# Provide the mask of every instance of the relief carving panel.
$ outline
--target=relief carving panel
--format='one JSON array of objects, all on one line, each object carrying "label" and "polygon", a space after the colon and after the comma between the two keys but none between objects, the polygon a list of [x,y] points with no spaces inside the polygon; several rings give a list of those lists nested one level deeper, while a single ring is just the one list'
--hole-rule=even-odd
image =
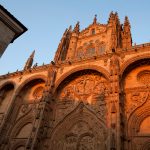
[{"label": "relief carving panel", "polygon": [[137,77],[138,81],[143,84],[148,85],[150,85],[150,70],[145,70],[141,72],[137,75]]},{"label": "relief carving panel", "polygon": [[148,92],[144,92],[143,90],[143,92],[139,91],[140,92],[136,91],[135,92],[131,92],[127,94],[126,95],[126,111],[127,119],[131,114],[131,113],[139,107],[143,105],[147,100],[148,96]]},{"label": "relief carving panel", "polygon": [[106,100],[108,96],[109,92],[109,86],[107,81],[102,75],[95,73],[91,74],[86,74],[79,76],[78,76],[73,80],[66,84],[59,93],[58,96],[57,110],[56,115],[57,121],[59,121],[66,115],[74,109],[82,101],[86,106],[97,114],[101,119],[106,120],[106,114],[107,110],[106,105]]},{"label": "relief carving panel", "polygon": [[107,149],[106,145],[107,141],[107,134],[106,127],[97,117],[90,114],[85,106],[83,106],[84,104],[81,105],[77,108],[76,112],[72,112],[74,113],[66,118],[62,123],[62,125],[58,126],[54,132],[54,135],[50,136],[52,137],[51,142],[51,146],[50,150],[93,150],[97,150],[102,149],[100,150],[105,150]]},{"label": "relief carving panel", "polygon": [[22,104],[20,108],[18,113],[17,118],[16,120],[20,119],[20,118],[25,116],[26,115],[30,113],[34,115],[35,115],[35,114],[37,110],[36,109],[38,108],[38,104],[33,104],[35,103],[31,104]]},{"label": "relief carving panel", "polygon": [[33,95],[34,99],[38,99],[42,98],[44,87],[42,86],[37,87],[33,92]]}]

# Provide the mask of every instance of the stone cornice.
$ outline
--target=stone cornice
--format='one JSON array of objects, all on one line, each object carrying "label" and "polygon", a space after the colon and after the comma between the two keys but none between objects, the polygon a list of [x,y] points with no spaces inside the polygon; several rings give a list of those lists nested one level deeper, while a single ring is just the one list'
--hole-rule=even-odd
[{"label": "stone cornice", "polygon": [[19,21],[9,12],[1,5],[0,6],[0,18],[3,23],[15,33],[15,35],[11,42],[12,42],[22,34],[27,31],[27,28]]},{"label": "stone cornice", "polygon": [[0,76],[0,80],[4,79],[8,78],[6,79],[13,77],[18,77],[18,76],[31,74],[40,72],[41,71],[45,71],[49,68],[50,64],[46,64],[48,65],[38,66],[37,67],[26,70],[17,71],[12,73],[8,73],[4,75]]}]

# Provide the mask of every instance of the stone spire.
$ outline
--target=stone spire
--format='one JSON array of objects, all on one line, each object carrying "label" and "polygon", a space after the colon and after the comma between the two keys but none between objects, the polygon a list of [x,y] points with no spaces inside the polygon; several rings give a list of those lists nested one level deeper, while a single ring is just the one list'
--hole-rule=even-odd
[{"label": "stone spire", "polygon": [[120,23],[119,16],[118,17],[118,12],[115,12],[115,17],[116,21]]},{"label": "stone spire", "polygon": [[131,29],[130,23],[128,18],[126,15],[124,22],[123,31],[122,35],[123,43],[123,48],[130,48],[132,46],[132,42]]},{"label": "stone spire", "polygon": [[71,33],[72,29],[72,26],[70,25],[68,29],[68,31],[70,31]]},{"label": "stone spire", "polygon": [[112,23],[113,22],[117,24],[120,24],[120,19],[119,21],[118,13],[117,12],[113,13],[113,11],[112,11],[109,16],[108,23]]},{"label": "stone spire", "polygon": [[93,20],[93,24],[97,24],[97,16],[96,14]]},{"label": "stone spire", "polygon": [[124,30],[128,30],[129,31],[131,27],[130,28],[130,23],[128,17],[126,15],[124,22]]},{"label": "stone spire", "polygon": [[111,13],[109,15],[108,23],[109,23],[113,22],[111,21],[114,20],[114,14],[112,10]]},{"label": "stone spire", "polygon": [[63,37],[65,37],[67,33],[68,30],[67,27],[63,34]]},{"label": "stone spire", "polygon": [[74,28],[73,32],[78,34],[80,30],[79,20]]},{"label": "stone spire", "polygon": [[26,62],[24,69],[25,70],[27,70],[31,68],[33,63],[34,53],[35,55],[35,50],[34,50]]},{"label": "stone spire", "polygon": [[67,51],[69,46],[70,37],[72,32],[72,26],[68,26],[70,27],[66,29],[62,37],[62,39],[61,39],[57,49],[56,54],[55,52],[54,62],[57,63],[60,61],[65,60]]}]

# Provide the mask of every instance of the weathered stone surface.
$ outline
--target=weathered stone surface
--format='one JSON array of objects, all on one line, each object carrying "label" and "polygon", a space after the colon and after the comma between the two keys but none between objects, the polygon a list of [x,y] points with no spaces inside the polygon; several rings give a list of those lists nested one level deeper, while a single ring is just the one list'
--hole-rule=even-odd
[{"label": "weathered stone surface", "polygon": [[[66,30],[61,40],[55,55],[54,61],[47,65],[32,67],[31,62],[23,71],[19,71],[9,74],[0,77],[0,149],[23,150],[23,149],[54,150],[119,150],[150,150],[150,126],[149,128],[150,120],[150,43],[132,46],[131,40],[130,25],[127,16],[122,29],[117,13],[111,13],[107,24],[101,24],[97,22],[96,15],[92,24],[87,28],[80,32],[79,21],[73,30],[70,28]],[[29,62],[34,61],[29,58]]]}]

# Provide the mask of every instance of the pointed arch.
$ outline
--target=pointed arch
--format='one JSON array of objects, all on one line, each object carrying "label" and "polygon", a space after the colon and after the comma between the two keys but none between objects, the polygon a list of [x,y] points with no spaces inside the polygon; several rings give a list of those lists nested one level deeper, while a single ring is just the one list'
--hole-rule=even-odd
[{"label": "pointed arch", "polygon": [[86,65],[82,66],[76,67],[65,73],[56,81],[54,91],[55,92],[59,85],[68,77],[77,72],[87,70],[91,70],[96,71],[100,73],[109,81],[110,79],[110,75],[108,71],[102,67],[101,66],[93,65]]},{"label": "pointed arch", "polygon": [[23,117],[17,121],[13,128],[12,129],[10,135],[11,138],[16,138],[16,137],[23,128],[24,127],[29,124],[32,124],[34,118],[31,114],[29,115],[28,115],[24,117]]},{"label": "pointed arch", "polygon": [[136,109],[129,119],[128,124],[128,135],[130,136],[137,135],[137,134],[140,130],[140,126],[143,120],[148,117],[150,116],[150,111],[149,107],[150,109],[150,104],[148,104],[146,103],[145,105],[141,106],[142,107]]},{"label": "pointed arch", "polygon": [[69,143],[67,142],[71,140],[67,138],[71,138],[74,142],[74,146],[72,145],[70,145],[74,147],[75,146],[79,146],[79,143],[82,142],[81,139],[86,138],[90,138],[94,140],[94,143],[98,142],[99,142],[99,146],[98,143],[95,146],[97,150],[98,145],[100,149],[100,145],[102,150],[104,149],[106,140],[107,138],[107,131],[106,124],[101,120],[92,112],[81,102],[78,106],[61,121],[54,129],[52,133],[53,134],[49,133],[50,138],[50,142],[51,150],[57,149],[58,150],[62,149],[62,146],[66,146],[67,145],[65,142]]},{"label": "pointed arch", "polygon": [[122,68],[120,70],[120,74],[121,78],[121,80],[126,72],[127,71],[131,70],[129,69],[132,65],[133,67],[133,64],[135,64],[143,60],[149,60],[150,58],[150,53],[146,53],[148,54],[139,55],[131,58],[123,63],[120,68]]},{"label": "pointed arch", "polygon": [[47,77],[44,75],[34,75],[32,76],[27,79],[22,83],[21,84],[16,90],[16,95],[18,95],[22,88],[30,82],[36,80],[41,80],[45,82],[46,82]]},{"label": "pointed arch", "polygon": [[14,90],[16,86],[16,83],[14,81],[10,80],[8,81],[7,81],[0,85],[0,91],[4,86],[9,85],[10,85],[10,84],[14,86]]}]

